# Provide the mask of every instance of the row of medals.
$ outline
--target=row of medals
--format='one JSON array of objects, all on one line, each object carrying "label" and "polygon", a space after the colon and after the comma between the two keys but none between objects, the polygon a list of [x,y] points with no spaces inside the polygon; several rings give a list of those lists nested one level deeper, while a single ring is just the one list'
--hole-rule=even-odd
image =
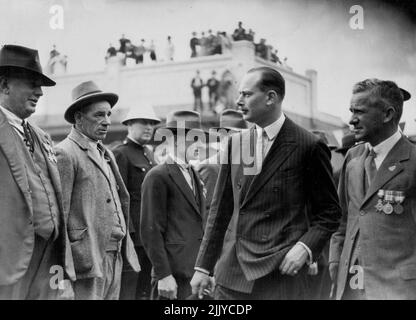
[{"label": "row of medals", "polygon": [[405,198],[404,193],[405,192],[399,191],[379,190],[377,196],[378,194],[378,202],[375,207],[378,213],[383,212],[388,215],[394,213],[399,215],[403,213],[404,209],[402,204]]}]

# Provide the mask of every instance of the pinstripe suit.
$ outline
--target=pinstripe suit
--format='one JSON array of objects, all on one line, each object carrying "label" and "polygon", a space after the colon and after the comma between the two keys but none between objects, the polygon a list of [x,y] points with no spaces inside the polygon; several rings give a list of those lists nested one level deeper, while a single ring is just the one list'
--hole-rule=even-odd
[{"label": "pinstripe suit", "polygon": [[[229,144],[228,151],[229,159],[228,164],[223,164],[219,174],[207,223],[196,266],[212,272],[215,266],[216,283],[241,295],[229,295],[228,298],[255,298],[278,299],[303,298],[296,294],[303,293],[293,288],[305,288],[305,275],[303,270],[295,277],[278,275],[278,268],[287,252],[299,241],[307,245],[316,259],[333,232],[337,229],[340,212],[336,190],[332,177],[329,149],[319,140],[287,118],[271,147],[263,163],[261,172],[253,178],[249,185],[250,179],[243,175],[242,161],[235,161],[241,151],[235,143]],[[233,141],[244,139],[244,135],[252,135],[254,128],[232,136]]]}]

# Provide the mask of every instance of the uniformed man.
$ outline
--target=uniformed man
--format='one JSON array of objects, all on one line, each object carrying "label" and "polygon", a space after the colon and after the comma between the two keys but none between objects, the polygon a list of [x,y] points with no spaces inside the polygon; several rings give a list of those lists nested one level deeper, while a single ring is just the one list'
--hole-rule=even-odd
[{"label": "uniformed man", "polygon": [[120,299],[127,300],[133,300],[137,299],[142,300],[149,299],[150,295],[150,281],[151,263],[147,256],[143,247],[140,235],[140,221],[141,189],[142,183],[146,174],[155,164],[152,151],[147,145],[153,136],[154,126],[161,121],[154,113],[152,106],[141,105],[140,107],[131,109],[122,122],[128,129],[127,139],[113,150],[121,175],[130,195],[130,232],[142,269],[138,275],[130,270],[123,270]]}]

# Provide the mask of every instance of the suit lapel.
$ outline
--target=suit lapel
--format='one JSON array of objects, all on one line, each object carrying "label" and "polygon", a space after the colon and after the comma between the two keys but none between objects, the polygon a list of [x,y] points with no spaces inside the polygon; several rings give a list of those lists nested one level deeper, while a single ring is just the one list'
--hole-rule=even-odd
[{"label": "suit lapel", "polygon": [[296,148],[295,140],[293,138],[295,134],[295,128],[292,123],[287,117],[278,135],[272,145],[263,163],[262,168],[260,173],[254,177],[251,184],[248,189],[244,200],[241,206],[243,206],[253,197],[254,197],[261,188],[272,176],[276,171],[292,153]]},{"label": "suit lapel", "polygon": [[20,153],[15,142],[16,137],[13,131],[14,130],[8,122],[6,117],[0,109],[0,146],[7,159],[11,171],[17,184],[21,190],[24,197],[28,206],[28,208],[32,209],[30,196],[28,195],[29,185],[25,169],[25,165],[23,160],[23,156],[19,156]]},{"label": "suit lapel", "polygon": [[349,169],[348,175],[351,177],[348,181],[348,191],[350,198],[354,198],[356,205],[362,202],[365,196],[364,185],[364,179],[366,179],[365,172],[364,164],[367,153],[365,148],[364,152],[358,157],[351,160],[348,165]]},{"label": "suit lapel", "polygon": [[101,161],[97,158],[96,154],[91,148],[90,144],[87,142],[85,137],[78,133],[76,129],[72,128],[72,129],[68,137],[70,139],[78,145],[82,150],[86,152],[87,155],[90,159],[98,168],[103,174],[109,183],[110,183],[108,175],[106,171],[103,167]]},{"label": "suit lapel", "polygon": [[404,166],[401,162],[408,160],[410,157],[410,151],[406,144],[406,140],[402,137],[390,151],[378,170],[373,182],[372,183],[369,188],[362,204],[363,207],[369,199],[382,188],[385,184],[404,170]]},{"label": "suit lapel", "polygon": [[167,167],[169,173],[173,181],[177,186],[180,191],[184,196],[187,200],[193,207],[198,214],[201,215],[200,209],[198,207],[193,193],[183,175],[179,167],[176,163],[171,163],[173,164],[165,164]]}]

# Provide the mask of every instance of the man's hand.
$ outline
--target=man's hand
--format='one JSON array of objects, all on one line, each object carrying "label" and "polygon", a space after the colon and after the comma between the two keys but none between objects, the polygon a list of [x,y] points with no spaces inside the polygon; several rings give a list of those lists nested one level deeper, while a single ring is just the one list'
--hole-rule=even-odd
[{"label": "man's hand", "polygon": [[192,288],[192,293],[194,294],[198,294],[198,299],[202,299],[204,295],[209,295],[213,289],[215,285],[214,279],[208,275],[204,273],[199,271],[195,271],[194,275],[190,283]]},{"label": "man's hand", "polygon": [[329,263],[329,274],[331,279],[334,284],[336,284],[337,280],[338,270],[339,266],[339,262],[333,262]]},{"label": "man's hand", "polygon": [[64,280],[61,280],[58,285],[59,289],[58,298],[58,300],[75,300],[73,288],[71,281],[67,279]]},{"label": "man's hand", "polygon": [[295,276],[298,272],[305,264],[309,256],[307,251],[301,244],[295,244],[289,251],[286,255],[281,264],[279,268],[281,274],[286,275],[284,274]]},{"label": "man's hand", "polygon": [[168,276],[158,281],[158,292],[159,296],[172,300],[173,299],[177,299],[177,284],[175,278],[171,275]]}]

